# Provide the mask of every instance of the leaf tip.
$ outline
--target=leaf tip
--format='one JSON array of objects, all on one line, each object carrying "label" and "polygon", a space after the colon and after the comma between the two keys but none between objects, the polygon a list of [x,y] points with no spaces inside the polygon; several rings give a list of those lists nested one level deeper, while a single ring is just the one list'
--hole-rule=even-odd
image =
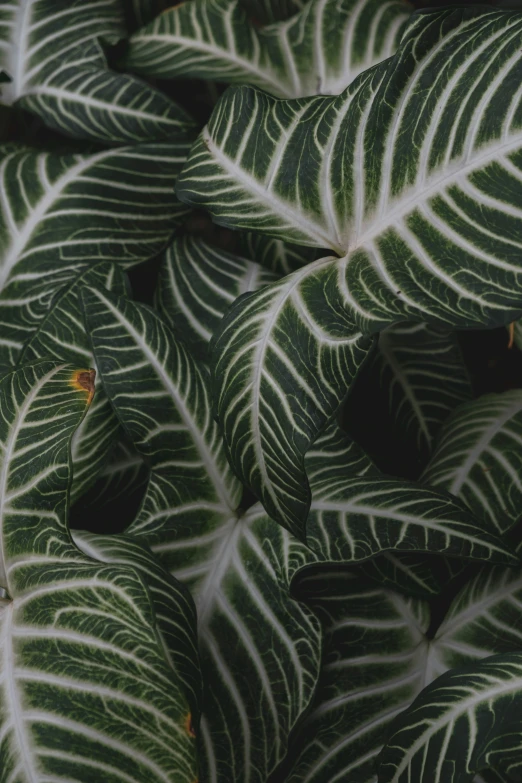
[{"label": "leaf tip", "polygon": [[87,394],[87,405],[90,405],[94,395],[95,389],[95,376],[96,374],[94,369],[87,370],[75,370],[72,375],[71,380],[71,384],[74,388]]}]

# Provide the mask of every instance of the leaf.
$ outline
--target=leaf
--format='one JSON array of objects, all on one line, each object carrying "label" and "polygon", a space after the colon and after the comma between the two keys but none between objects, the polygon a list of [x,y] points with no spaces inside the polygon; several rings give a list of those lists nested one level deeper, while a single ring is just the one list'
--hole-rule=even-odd
[{"label": "leaf", "polygon": [[[324,571],[319,584],[324,583],[331,594],[310,603],[321,620],[325,636],[325,649],[321,674],[312,706],[295,736],[289,755],[292,762],[284,779],[289,783],[338,783],[342,781],[356,781],[360,783],[375,783],[375,761],[387,734],[395,724],[398,716],[411,702],[424,686],[428,644],[425,636],[430,620],[428,603],[414,599],[406,599],[399,594],[366,585],[358,576]],[[321,591],[314,583],[314,591]]]},{"label": "leaf", "polygon": [[213,246],[202,240],[188,236],[173,241],[165,253],[160,269],[156,294],[156,305],[158,310],[170,324],[176,333],[189,347],[193,355],[202,360],[208,360],[208,344],[223,315],[236,298],[248,291],[256,290],[277,279],[277,275],[255,262],[236,254],[232,254]]},{"label": "leaf", "polygon": [[1,99],[4,104],[14,105],[38,115],[49,127],[76,138],[105,142],[132,143],[171,138],[177,134],[184,134],[195,125],[184,110],[158,91],[133,76],[110,72],[101,41],[113,43],[126,36],[120,4],[111,0],[92,0],[86,4],[80,0],[48,2],[44,0],[9,0],[3,6],[3,16],[0,22],[0,67],[10,80],[1,89]]},{"label": "leaf", "polygon": [[173,183],[188,150],[188,143],[167,144],[143,145],[80,155],[45,153],[12,145],[4,146],[1,151],[0,184],[3,195],[0,205],[0,233],[3,239],[0,257],[0,364],[13,363],[24,343],[48,311],[53,296],[89,262],[116,261],[126,268],[152,257],[165,245],[178,221],[186,210],[176,199],[172,191]]},{"label": "leaf", "polygon": [[271,23],[284,20],[291,16],[303,8],[306,0],[241,0],[241,4],[249,13],[256,20],[262,23]]},{"label": "leaf", "polygon": [[[518,43],[522,22],[520,15],[465,8],[416,15],[395,56],[361,74],[340,97],[279,101],[250,87],[227,90],[192,152],[176,185],[179,197],[194,206],[208,208],[216,222],[234,228],[262,231],[284,241],[333,250],[343,258],[325,258],[238,303],[224,323],[215,343],[216,406],[235,470],[243,463],[242,479],[262,500],[269,513],[297,529],[306,515],[307,501],[297,460],[287,461],[288,443],[302,438],[292,405],[309,381],[295,362],[305,353],[308,364],[324,373],[329,360],[319,359],[326,334],[342,345],[399,321],[416,320],[449,327],[485,327],[512,321],[522,307],[518,286],[520,248],[518,216],[522,137],[517,106],[522,57]],[[276,367],[271,352],[260,350],[260,314],[264,312],[274,331],[281,328],[275,314],[285,312],[284,295],[294,296],[304,290],[315,311],[305,319],[315,325],[299,339],[292,333],[292,364],[285,355]],[[268,396],[254,380],[264,376],[278,395],[269,405],[286,411],[284,437],[267,439],[259,409]],[[308,448],[336,409],[325,405],[315,392],[302,404],[311,420],[303,447]],[[262,493],[258,476],[269,458],[292,480],[284,492],[267,481]],[[329,383],[330,400],[343,399],[354,376],[337,370]],[[245,429],[254,433],[259,452],[253,460],[244,445]],[[321,330],[316,328],[317,313],[321,313]],[[237,367],[241,355],[241,374],[228,368]]]},{"label": "leaf", "polygon": [[[310,498],[304,466],[304,456],[321,430],[337,411],[371,346],[371,341],[348,327],[343,317],[335,318],[335,301],[317,305],[306,268],[258,292],[244,296],[232,306],[221,323],[212,345],[215,405],[229,459],[237,475],[259,498],[270,515],[298,537],[303,537]],[[331,273],[324,285],[330,288],[335,298],[335,281]],[[347,331],[351,333],[347,340],[342,335]],[[330,259],[323,262],[330,267]]]},{"label": "leaf", "polygon": [[[493,766],[513,779],[520,775],[522,761],[519,741],[522,688],[522,653],[494,655],[482,662],[446,673],[423,691],[410,708],[397,719],[395,730],[381,756],[379,771],[379,783],[396,783],[413,779],[421,781],[429,779],[430,783],[453,783],[471,781],[474,772],[480,772],[484,767]],[[430,758],[429,772],[425,765]]]},{"label": "leaf", "polygon": [[514,390],[499,394],[489,394],[459,406],[446,423],[434,454],[422,477],[424,483],[442,488],[461,498],[477,518],[485,520],[492,524],[502,533],[512,527],[520,517],[520,507],[522,500],[522,483],[519,477],[522,467],[519,454],[522,441],[522,391]]},{"label": "leaf", "polygon": [[126,68],[144,75],[167,79],[186,77],[206,78],[228,83],[250,83],[278,97],[290,98],[308,95],[339,93],[361,72],[394,53],[411,12],[411,5],[395,0],[310,0],[290,20],[261,29],[249,22],[239,0],[194,0],[189,3],[181,3],[159,15],[155,20],[131,36],[125,63]]},{"label": "leaf", "polygon": [[82,531],[74,531],[72,535],[74,543],[85,555],[104,563],[127,565],[139,571],[148,587],[168,663],[175,675],[191,706],[191,715],[193,727],[198,727],[201,708],[202,694],[202,686],[197,645],[196,624],[196,610],[189,592],[167,572],[161,566],[147,547],[129,536],[98,535]]},{"label": "leaf", "polygon": [[262,234],[242,233],[238,235],[238,252],[280,275],[285,275],[317,259],[323,255],[322,251],[297,245],[292,245]]},{"label": "leaf", "polygon": [[[85,295],[85,304],[98,366],[113,404],[136,448],[146,457],[152,469],[147,492],[137,516],[126,532],[149,545],[169,571],[191,588],[197,604],[203,681],[207,684],[202,724],[203,778],[213,783],[225,778],[233,783],[262,783],[285,754],[288,734],[311,700],[319,669],[321,640],[318,624],[311,613],[291,599],[285,568],[294,568],[309,556],[305,546],[286,542],[286,533],[257,507],[244,514],[238,507],[242,492],[223,455],[221,439],[209,409],[209,378],[163,321],[151,309],[91,288]],[[286,564],[291,552],[294,565]]]},{"label": "leaf", "polygon": [[378,346],[368,381],[380,389],[383,406],[388,406],[389,415],[393,422],[397,445],[414,456],[417,464],[425,465],[433,449],[435,440],[443,423],[456,406],[472,398],[471,384],[455,335],[445,330],[420,323],[400,323],[387,328],[380,332]]},{"label": "leaf", "polygon": [[[89,339],[81,319],[81,302],[78,294],[83,285],[98,285],[120,295],[126,293],[126,282],[120,269],[113,264],[102,263],[91,267],[84,267],[67,286],[60,290],[52,301],[48,311],[22,352],[19,363],[51,357],[71,364],[95,366]],[[106,460],[118,430],[118,422],[101,384],[97,383],[93,401],[86,416],[80,424],[71,440],[73,479],[70,491],[71,504],[76,502],[94,482]]]},{"label": "leaf", "polygon": [[306,525],[307,541],[319,562],[340,563],[355,563],[390,550],[401,552],[424,552],[503,563],[514,563],[513,557],[489,524],[477,521],[465,507],[450,495],[414,483],[388,477],[378,473],[375,468],[347,437],[334,430],[325,434],[307,454],[306,467],[312,491],[312,504]]},{"label": "leaf", "polygon": [[193,781],[195,776],[194,741],[185,728],[188,706],[158,641],[155,615],[145,582],[135,567],[104,564],[83,555],[72,542],[66,524],[70,439],[93,394],[92,373],[48,361],[38,361],[11,372],[0,384],[1,496],[1,549],[0,582],[7,592],[1,606],[2,773],[6,780],[54,780],[62,778],[89,783],[95,778],[132,781]]}]

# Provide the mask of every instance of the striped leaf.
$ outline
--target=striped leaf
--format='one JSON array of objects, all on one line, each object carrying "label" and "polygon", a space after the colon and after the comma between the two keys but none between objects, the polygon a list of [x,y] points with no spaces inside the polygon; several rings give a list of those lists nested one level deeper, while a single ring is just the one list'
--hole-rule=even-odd
[{"label": "striped leaf", "polygon": [[193,355],[203,360],[208,360],[208,344],[226,310],[241,294],[261,288],[277,279],[277,275],[249,258],[229,253],[194,237],[187,236],[173,241],[165,253],[160,270],[156,295],[156,307],[180,338],[185,341]]},{"label": "striped leaf", "polygon": [[379,783],[399,783],[413,780],[434,783],[461,783],[472,780],[473,774],[489,766],[497,767],[510,780],[517,780],[522,770],[522,749],[520,744],[522,692],[522,652],[491,656],[484,661],[451,671],[443,675],[422,692],[410,708],[397,719],[393,733],[380,759]]},{"label": "striped leaf", "polygon": [[[285,755],[288,734],[310,701],[318,674],[321,641],[318,624],[313,615],[290,598],[287,573],[309,558],[305,546],[287,543],[287,534],[258,507],[244,514],[238,507],[242,490],[224,458],[220,436],[209,409],[208,376],[159,317],[149,308],[116,298],[98,289],[90,289],[84,298],[97,361],[108,394],[126,430],[151,467],[149,484],[142,506],[127,533],[148,544],[168,569],[191,588],[197,604],[202,671],[206,687],[202,725],[203,778],[213,783],[225,778],[233,783],[261,783]],[[286,563],[292,551],[292,565]]]},{"label": "striped leaf", "polygon": [[401,323],[386,328],[379,335],[378,347],[367,381],[380,389],[382,406],[387,407],[397,443],[408,452],[419,466],[423,467],[432,453],[436,436],[445,420],[457,405],[472,398],[471,383],[455,335],[451,332],[419,323]]},{"label": "striped leaf", "polygon": [[[51,303],[50,308],[21,354],[19,363],[51,357],[74,365],[94,366],[94,358],[89,339],[82,320],[79,292],[82,286],[97,285],[112,291],[118,295],[124,295],[126,290],[124,275],[115,264],[102,263],[91,267],[83,267],[68,285],[61,289]],[[71,441],[73,479],[70,491],[71,504],[81,497],[94,481],[105,463],[119,428],[118,422],[101,384],[97,383],[96,393],[87,414],[77,429]]]},{"label": "striped leaf", "polygon": [[[388,734],[393,731],[399,714],[426,685],[450,668],[465,665],[496,653],[516,652],[520,647],[519,619],[522,581],[516,569],[484,568],[481,573],[465,586],[454,600],[433,639],[427,635],[430,619],[428,604],[414,599],[407,599],[395,592],[365,585],[358,574],[327,570],[303,577],[299,589],[320,619],[325,633],[326,649],[321,675],[312,708],[294,738],[285,779],[288,783],[339,783],[347,780],[362,783],[377,783],[375,759]],[[487,770],[482,777],[473,778],[474,783],[508,783],[498,771]],[[427,783],[440,779],[428,776],[436,766],[427,763],[425,773],[412,776],[411,780]]]},{"label": "striped leaf", "polygon": [[152,257],[165,245],[177,222],[186,211],[172,193],[173,184],[188,150],[188,144],[137,145],[136,147],[85,154],[43,153],[9,144],[0,151],[0,233],[2,237],[0,252],[0,365],[16,361],[17,354],[45,316],[54,295],[88,263],[103,261],[117,261],[126,268]]},{"label": "striped leaf", "polygon": [[172,137],[193,127],[193,123],[186,112],[161,93],[133,76],[110,72],[101,42],[114,43],[125,36],[121,3],[111,0],[8,0],[3,3],[0,24],[0,68],[10,80],[1,86],[1,102],[34,112],[50,127],[76,138],[105,142],[132,143]]},{"label": "striped leaf", "polygon": [[425,483],[448,491],[460,498],[473,512],[476,517],[486,520],[501,532],[505,532],[519,520],[522,500],[522,462],[521,458],[522,432],[522,391],[514,390],[499,394],[485,395],[476,400],[460,406],[448,420],[443,430],[436,450],[422,477]]},{"label": "striped leaf", "polygon": [[164,569],[146,546],[129,536],[119,535],[98,535],[82,531],[72,531],[73,542],[87,556],[99,562],[126,565],[138,570],[149,590],[157,623],[169,666],[175,674],[180,688],[184,692],[191,707],[191,721],[193,730],[198,726],[202,699],[202,685],[196,631],[197,620],[195,606],[189,592]]},{"label": "striped leaf", "polygon": [[[233,305],[221,323],[213,344],[213,377],[216,390],[215,405],[229,459],[237,475],[259,498],[270,515],[297,536],[303,537],[303,522],[309,509],[310,495],[304,465],[304,457],[317,435],[337,411],[368,352],[371,342],[347,324],[344,314],[335,311],[335,277],[331,273],[323,284],[332,290],[333,301],[316,302],[306,268],[241,299]],[[329,258],[322,264],[331,267]]]},{"label": "striped leaf", "polygon": [[[216,405],[235,469],[244,464],[242,478],[263,501],[269,513],[295,527],[306,517],[307,503],[298,466],[287,462],[287,443],[302,437],[293,410],[294,399],[310,383],[300,366],[300,356],[306,355],[315,377],[328,371],[331,359],[321,356],[325,336],[339,346],[398,321],[415,320],[452,327],[491,326],[512,321],[522,308],[519,280],[522,143],[520,82],[522,15],[468,7],[415,16],[395,56],[360,75],[340,97],[278,101],[250,87],[227,90],[193,150],[177,185],[179,196],[192,205],[208,207],[217,222],[231,227],[264,232],[285,241],[334,250],[341,258],[324,258],[240,302],[216,338]],[[294,314],[291,358],[282,352],[282,337],[276,347],[282,360],[276,365],[272,352],[261,351],[259,324],[266,318],[273,332],[288,333],[285,316],[289,307]],[[306,449],[319,433],[325,418],[325,405],[315,390],[303,406],[313,414]],[[291,478],[284,490],[268,480],[262,494],[258,477],[269,457]],[[332,380],[331,399],[343,399],[351,379],[338,370]],[[253,433],[259,454],[252,468],[245,443],[245,420]],[[275,411],[267,428],[259,413],[261,404]],[[265,377],[265,390],[258,388],[253,380]],[[296,289],[304,294],[294,304]]]},{"label": "striped leaf", "polygon": [[465,507],[450,495],[414,483],[388,477],[378,473],[369,461],[347,437],[334,431],[326,434],[307,454],[306,465],[312,492],[312,504],[306,525],[307,541],[320,562],[341,563],[356,563],[389,550],[401,552],[424,552],[503,563],[514,563],[513,557],[494,532],[494,528],[486,523],[480,523]]},{"label": "striped leaf", "polygon": [[91,783],[95,778],[126,783],[181,781],[192,783],[195,777],[195,743],[187,728],[188,703],[159,641],[156,617],[146,582],[136,566],[110,565],[82,554],[71,540],[66,524],[70,440],[93,394],[93,373],[48,361],[27,364],[6,376],[0,384],[1,498],[1,542],[0,581],[7,594],[1,603],[1,656],[2,728],[1,767],[3,780],[37,781],[65,779]]},{"label": "striped leaf", "polygon": [[322,253],[316,249],[298,245],[293,245],[262,234],[252,233],[239,233],[238,238],[238,249],[239,253],[273,271],[280,276],[288,274],[321,257]]},{"label": "striped leaf", "polygon": [[132,36],[125,62],[126,68],[141,74],[162,78],[194,77],[212,79],[227,83],[250,83],[278,97],[287,98],[321,94],[338,94],[361,72],[394,53],[411,12],[411,6],[401,0],[313,0],[304,4],[302,10],[288,20],[262,29],[250,22],[239,0],[194,0],[170,8]]}]

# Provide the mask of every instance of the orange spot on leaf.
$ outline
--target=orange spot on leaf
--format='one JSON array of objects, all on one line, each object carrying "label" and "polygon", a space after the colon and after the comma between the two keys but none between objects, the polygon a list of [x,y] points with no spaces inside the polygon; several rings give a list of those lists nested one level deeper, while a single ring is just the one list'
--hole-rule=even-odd
[{"label": "orange spot on leaf", "polygon": [[[185,729],[187,733],[190,736],[194,738],[196,737],[196,734],[193,726],[192,717],[191,713],[189,712],[186,717],[185,720]],[[197,781],[194,782],[197,783]]]},{"label": "orange spot on leaf", "polygon": [[71,379],[71,385],[78,390],[87,394],[87,405],[89,405],[93,399],[95,388],[95,370],[91,369],[87,370],[79,370],[74,372]]},{"label": "orange spot on leaf", "polygon": [[509,336],[508,349],[512,348],[514,344],[515,328],[515,322],[513,322],[509,324]]}]

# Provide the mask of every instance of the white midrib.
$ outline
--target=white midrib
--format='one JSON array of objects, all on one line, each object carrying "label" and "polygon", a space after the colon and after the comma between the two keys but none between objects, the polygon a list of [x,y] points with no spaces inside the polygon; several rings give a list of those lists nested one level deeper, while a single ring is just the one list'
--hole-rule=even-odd
[{"label": "white midrib", "polygon": [[495,418],[492,425],[487,428],[479,440],[468,454],[467,458],[459,470],[449,490],[454,495],[458,495],[468,477],[471,470],[477,462],[479,455],[483,452],[493,439],[502,429],[507,422],[522,410],[522,396],[515,404],[508,407],[501,417]]},{"label": "white midrib", "polygon": [[[13,267],[18,259],[20,254],[31,239],[32,233],[61,192],[71,181],[85,170],[104,158],[113,154],[114,150],[105,150],[95,155],[89,156],[73,166],[54,183],[47,191],[36,207],[31,211],[29,216],[18,232],[0,266],[0,290],[3,288]],[[39,161],[39,166],[44,166],[46,157],[42,156]]]},{"label": "white midrib", "polygon": [[39,783],[40,777],[34,763],[34,757],[23,714],[23,708],[15,674],[16,667],[15,654],[13,647],[13,625],[14,603],[12,602],[4,609],[2,642],[4,646],[3,655],[3,678],[8,716],[12,724],[16,746],[13,750],[13,755],[20,757],[25,776],[25,783]]},{"label": "white midrib", "polygon": [[112,303],[108,300],[98,291],[93,291],[111,312],[122,326],[127,330],[156,372],[164,387],[175,402],[177,410],[184,424],[191,434],[194,444],[211,480],[217,495],[223,504],[233,512],[233,503],[225,490],[224,479],[215,462],[196,422],[186,406],[185,401],[180,398],[178,390],[175,386],[156,356],[144,340],[142,336]]},{"label": "white midrib", "polygon": [[6,70],[9,74],[12,80],[9,84],[5,85],[3,92],[7,95],[10,102],[14,102],[21,94],[24,77],[24,69],[27,59],[27,46],[28,30],[32,8],[34,0],[15,0],[14,5],[18,2],[18,7],[16,11],[14,27],[15,32],[11,33],[11,44],[8,49],[11,61],[7,66]]},{"label": "white midrib", "polygon": [[221,588],[221,583],[237,550],[238,541],[241,536],[244,524],[236,517],[231,517],[227,523],[228,528],[221,541],[212,553],[211,558],[214,562],[199,590],[196,600],[198,620],[198,632],[204,640],[208,627],[217,594]]},{"label": "white midrib", "polygon": [[6,506],[7,486],[9,475],[9,470],[12,456],[17,437],[25,419],[25,415],[44,384],[56,373],[59,368],[54,367],[51,371],[41,378],[38,381],[25,398],[23,404],[19,409],[15,419],[8,431],[4,452],[1,459],[0,470],[0,586],[5,588],[10,595],[10,591],[7,576],[4,542],[4,518],[6,511]]}]

